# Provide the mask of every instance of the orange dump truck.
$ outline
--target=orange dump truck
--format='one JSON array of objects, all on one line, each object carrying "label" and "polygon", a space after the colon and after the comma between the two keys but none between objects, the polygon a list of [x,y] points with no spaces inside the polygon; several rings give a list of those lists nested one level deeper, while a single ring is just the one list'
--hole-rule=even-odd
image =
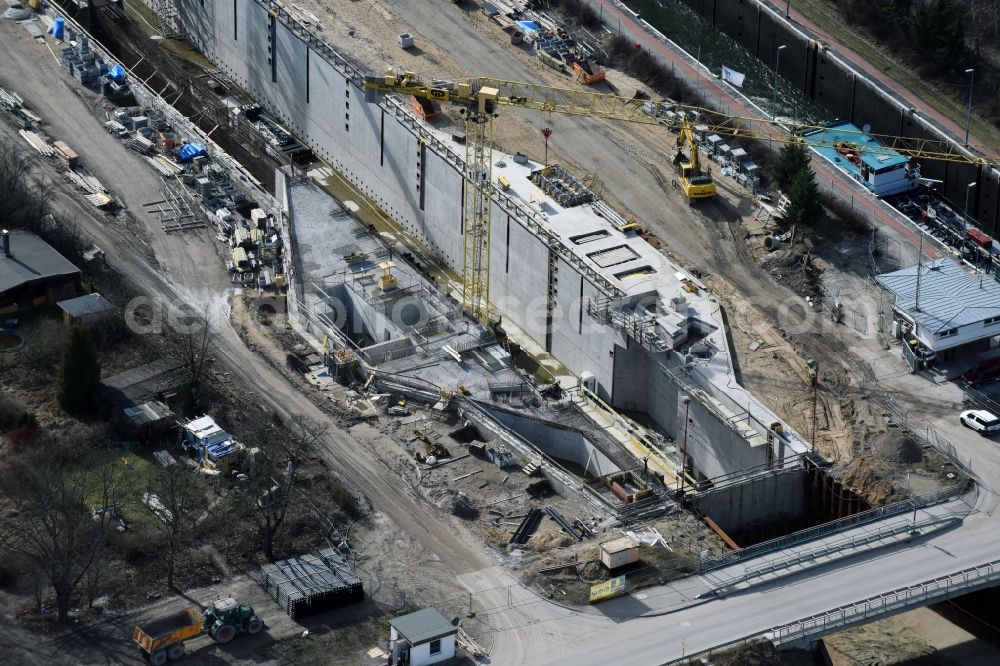
[{"label": "orange dump truck", "polygon": [[216,643],[227,644],[241,633],[255,635],[261,632],[265,626],[263,620],[256,615],[252,607],[238,602],[232,598],[218,599],[209,607],[203,610],[193,607],[135,626],[133,638],[149,662],[155,666],[163,666],[169,661],[181,659],[185,653],[184,640],[206,633]]}]

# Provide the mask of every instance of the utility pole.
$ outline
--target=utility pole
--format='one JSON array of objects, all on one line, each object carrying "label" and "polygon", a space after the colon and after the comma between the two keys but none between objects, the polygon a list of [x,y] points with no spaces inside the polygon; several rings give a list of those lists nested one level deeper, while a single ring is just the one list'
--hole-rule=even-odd
[{"label": "utility pole", "polygon": [[772,119],[777,119],[777,101],[776,103],[778,85],[778,81],[781,51],[785,49],[787,45],[782,45],[778,47],[776,54],[776,61],[774,83],[772,94]]},{"label": "utility pole", "polygon": [[811,442],[812,453],[815,453],[816,447],[817,415],[818,391],[818,383],[819,379],[818,368],[818,364],[815,360],[811,358],[807,360],[806,364],[812,371],[811,380],[813,392],[812,393],[812,417]]},{"label": "utility pole", "polygon": [[916,312],[920,312],[920,290],[921,284],[922,264],[923,254],[924,236],[923,232],[920,232],[920,243],[918,253],[917,277],[916,284],[915,303],[914,308]]},{"label": "utility pole", "polygon": [[968,230],[968,219],[969,197],[971,189],[976,187],[977,183],[974,181],[967,184],[963,219],[963,233],[962,244],[966,241]]}]

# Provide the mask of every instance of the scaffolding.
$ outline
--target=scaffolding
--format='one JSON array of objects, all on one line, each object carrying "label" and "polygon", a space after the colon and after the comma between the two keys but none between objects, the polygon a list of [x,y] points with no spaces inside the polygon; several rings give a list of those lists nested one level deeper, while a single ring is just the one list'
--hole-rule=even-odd
[{"label": "scaffolding", "polygon": [[555,200],[561,207],[568,208],[596,201],[596,196],[583,182],[559,165],[555,164],[532,172],[529,177],[530,181],[541,188],[544,192]]}]

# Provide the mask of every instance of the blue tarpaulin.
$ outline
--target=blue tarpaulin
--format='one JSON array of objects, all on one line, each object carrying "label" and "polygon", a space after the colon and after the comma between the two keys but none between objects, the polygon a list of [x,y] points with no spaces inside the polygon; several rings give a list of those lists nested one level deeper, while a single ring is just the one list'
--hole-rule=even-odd
[{"label": "blue tarpaulin", "polygon": [[195,158],[207,155],[207,151],[203,145],[199,143],[190,143],[184,145],[180,150],[178,156],[179,161],[183,163],[190,162]]},{"label": "blue tarpaulin", "polygon": [[[536,36],[541,33],[541,28],[537,22],[531,21],[517,21],[517,24],[521,27],[524,32],[530,36]],[[534,35],[530,35],[531,32]]]},{"label": "blue tarpaulin", "polygon": [[123,67],[119,64],[115,64],[108,72],[109,78],[117,83],[121,83],[125,78],[126,73]]},{"label": "blue tarpaulin", "polygon": [[56,17],[50,29],[50,33],[57,39],[62,39],[64,34],[64,29],[65,19],[62,17]]}]

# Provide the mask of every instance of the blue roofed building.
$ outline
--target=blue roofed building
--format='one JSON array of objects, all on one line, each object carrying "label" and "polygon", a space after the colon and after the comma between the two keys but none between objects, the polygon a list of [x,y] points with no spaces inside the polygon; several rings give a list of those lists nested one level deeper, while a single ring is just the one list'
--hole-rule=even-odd
[{"label": "blue roofed building", "polygon": [[205,415],[182,424],[183,442],[202,463],[214,467],[224,467],[230,456],[243,450],[243,445],[236,441],[234,437],[219,426],[212,417]]},{"label": "blue roofed building", "polygon": [[806,133],[810,147],[837,168],[845,172],[879,197],[887,196],[915,189],[920,186],[919,169],[910,164],[909,158],[888,147],[849,122],[844,122]]},{"label": "blue roofed building", "polygon": [[924,347],[936,353],[972,345],[987,347],[989,338],[1000,335],[1000,284],[990,275],[974,275],[957,262],[948,257],[877,276],[876,281],[894,296],[893,312],[895,320],[900,322],[901,334],[916,339]]}]

